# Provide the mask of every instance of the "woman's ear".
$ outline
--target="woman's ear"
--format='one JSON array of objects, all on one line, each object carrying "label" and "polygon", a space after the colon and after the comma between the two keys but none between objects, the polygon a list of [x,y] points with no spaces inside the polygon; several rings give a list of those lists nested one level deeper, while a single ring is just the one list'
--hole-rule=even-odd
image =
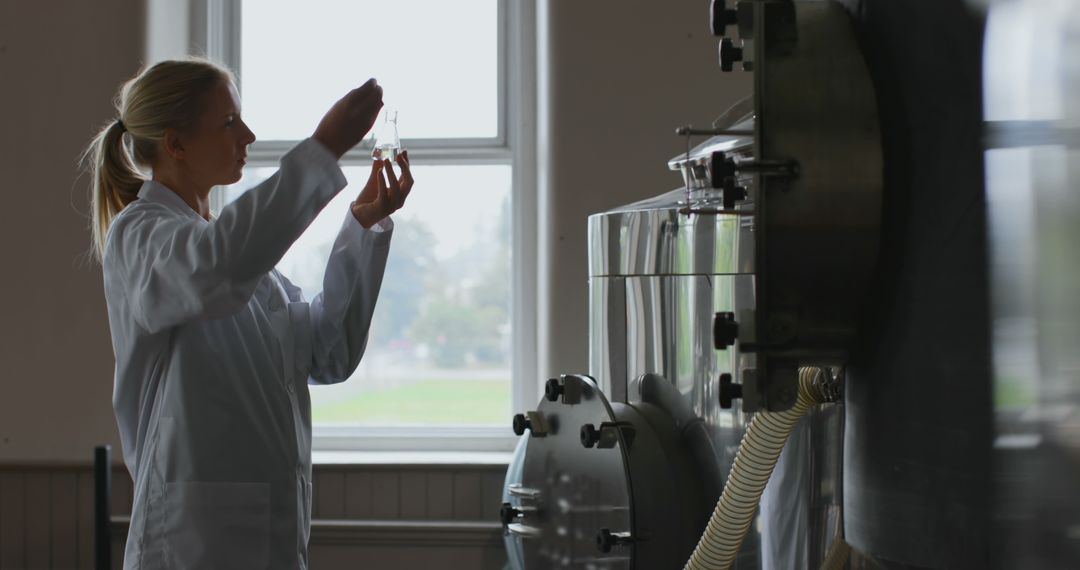
[{"label": "woman's ear", "polygon": [[166,128],[163,134],[162,142],[166,153],[175,159],[183,159],[185,152],[183,143],[182,143],[179,131],[173,128]]}]

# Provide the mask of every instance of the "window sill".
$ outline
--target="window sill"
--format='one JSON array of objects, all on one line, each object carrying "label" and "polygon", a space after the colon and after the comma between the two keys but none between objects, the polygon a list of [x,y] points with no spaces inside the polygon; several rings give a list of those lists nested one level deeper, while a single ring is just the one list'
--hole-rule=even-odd
[{"label": "window sill", "polygon": [[412,467],[423,466],[437,466],[441,467],[456,466],[507,466],[513,457],[513,452],[467,451],[336,451],[326,450],[312,452],[312,464],[319,466],[408,466]]},{"label": "window sill", "polygon": [[[382,520],[357,520],[315,519],[311,522],[310,545],[338,545],[351,546],[368,545],[385,546],[406,545],[414,547],[418,544],[460,547],[483,546],[501,550],[503,546],[503,531],[500,523],[484,521]],[[130,515],[110,517],[110,528],[114,541],[125,542],[130,526]]]},{"label": "window sill", "polygon": [[432,457],[501,454],[509,458],[521,439],[508,429],[490,426],[340,426],[316,424],[313,429],[312,449],[316,453],[342,452],[347,453],[367,453],[379,455],[400,453],[411,456],[428,456]]}]

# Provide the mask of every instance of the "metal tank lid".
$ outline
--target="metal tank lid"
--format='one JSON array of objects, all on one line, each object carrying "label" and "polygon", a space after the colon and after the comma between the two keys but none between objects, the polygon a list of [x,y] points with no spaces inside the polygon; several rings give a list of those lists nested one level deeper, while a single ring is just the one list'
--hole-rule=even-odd
[{"label": "metal tank lid", "polygon": [[589,278],[621,276],[656,276],[740,274],[753,272],[753,239],[748,234],[752,225],[752,218],[736,214],[683,214],[686,204],[686,191],[678,189],[662,195],[589,217]]},{"label": "metal tank lid", "polygon": [[681,172],[684,180],[684,186],[694,190],[713,188],[712,179],[713,158],[718,153],[725,157],[748,157],[752,154],[755,123],[754,117],[751,113],[724,127],[716,127],[724,118],[719,119],[712,129],[699,131],[686,127],[677,131],[685,133],[703,133],[712,132],[716,134],[689,150],[672,157],[668,162],[668,169]]},{"label": "metal tank lid", "polygon": [[[715,153],[721,153],[724,158],[751,157],[753,146],[754,117],[741,102],[720,117],[709,132],[717,133],[691,149],[668,160],[669,169],[682,172],[685,186],[652,197],[589,216],[589,277],[651,275],[690,275],[751,273],[753,261],[753,240],[739,236],[753,224],[749,214],[753,203],[748,200],[738,207],[746,213],[719,212],[722,192],[712,183]],[[687,215],[689,211],[705,211],[711,213]],[[749,184],[749,179],[739,182]]]}]

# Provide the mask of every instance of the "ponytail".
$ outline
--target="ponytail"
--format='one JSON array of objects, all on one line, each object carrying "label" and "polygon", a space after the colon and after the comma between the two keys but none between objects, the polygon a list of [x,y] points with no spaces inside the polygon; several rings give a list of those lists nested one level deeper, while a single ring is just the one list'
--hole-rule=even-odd
[{"label": "ponytail", "polygon": [[231,71],[204,59],[192,57],[186,59],[162,61],[147,69],[123,85],[116,102],[119,117],[108,124],[93,138],[81,157],[91,179],[92,255],[99,263],[103,260],[109,227],[120,211],[136,199],[143,182],[151,177],[150,171],[157,158],[159,144],[163,139],[165,130],[170,128],[183,131],[194,126],[203,111],[205,95],[223,81],[235,82]]},{"label": "ponytail", "polygon": [[121,120],[114,120],[94,137],[83,155],[83,161],[86,165],[91,177],[92,243],[92,255],[100,264],[104,253],[105,242],[109,226],[116,215],[126,206],[137,198],[137,194],[145,178],[138,170],[124,142],[125,129]]}]

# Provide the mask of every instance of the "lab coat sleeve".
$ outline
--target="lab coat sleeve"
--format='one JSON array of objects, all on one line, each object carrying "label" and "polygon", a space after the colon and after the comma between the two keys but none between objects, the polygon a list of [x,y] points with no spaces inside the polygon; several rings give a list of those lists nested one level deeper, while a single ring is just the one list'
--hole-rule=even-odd
[{"label": "lab coat sleeve", "polygon": [[352,374],[364,354],[372,317],[382,282],[392,236],[393,222],[388,217],[369,229],[363,228],[349,212],[334,243],[324,276],[323,289],[310,303],[312,361],[308,381],[312,384],[330,384],[342,382]]},{"label": "lab coat sleeve", "polygon": [[161,204],[147,204],[130,212],[121,212],[111,227],[106,247],[106,270],[114,271],[122,278],[135,322],[152,333],[198,318],[218,318],[234,313],[247,303],[261,278],[274,267],[290,246],[322,209],[347,183],[335,157],[317,141],[308,138],[289,151],[282,159],[278,172],[225,207],[219,217],[208,223],[186,216],[177,216]]}]

